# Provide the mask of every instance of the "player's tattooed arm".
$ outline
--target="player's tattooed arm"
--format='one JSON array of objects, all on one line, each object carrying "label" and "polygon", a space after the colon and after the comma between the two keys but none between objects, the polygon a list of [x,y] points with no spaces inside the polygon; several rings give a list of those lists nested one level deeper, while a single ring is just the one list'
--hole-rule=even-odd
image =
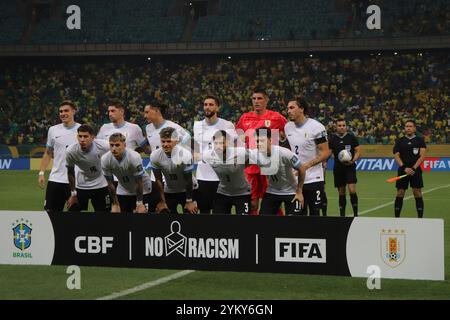
[{"label": "player's tattooed arm", "polygon": [[198,210],[196,201],[193,201],[193,187],[192,176],[192,172],[188,172],[184,173],[184,178],[186,182],[186,203],[184,208],[190,213],[198,213]]},{"label": "player's tattooed arm", "polygon": [[293,202],[296,200],[300,202],[302,209],[304,206],[303,188],[305,177],[306,169],[304,165],[301,165],[298,170],[298,178],[296,192],[294,199],[291,201]]},{"label": "player's tattooed arm", "polygon": [[305,164],[306,168],[307,169],[308,169],[328,159],[331,155],[331,151],[329,147],[328,141],[324,140],[326,141],[321,143],[317,144],[318,153],[316,157]]},{"label": "player's tattooed arm", "polygon": [[67,170],[69,185],[71,193],[71,197],[68,199],[67,204],[67,208],[69,208],[73,206],[74,204],[78,202],[75,186],[75,172],[74,167],[67,167]]},{"label": "player's tattooed arm", "polygon": [[146,213],[147,211],[145,206],[143,203],[143,188],[144,190],[143,178],[142,176],[138,176],[137,178],[136,176],[136,207],[135,211],[138,213]]},{"label": "player's tattooed arm", "polygon": [[161,213],[164,211],[169,211],[165,198],[164,189],[164,183],[162,178],[162,174],[161,170],[153,168],[153,171],[155,178],[156,185],[160,196],[160,200],[156,207],[156,211],[157,213]]},{"label": "player's tattooed arm", "polygon": [[121,211],[120,205],[118,200],[116,192],[116,188],[114,184],[114,181],[112,176],[105,176],[106,179],[108,184],[108,189],[110,197],[112,200],[111,212],[116,213],[120,213]]}]

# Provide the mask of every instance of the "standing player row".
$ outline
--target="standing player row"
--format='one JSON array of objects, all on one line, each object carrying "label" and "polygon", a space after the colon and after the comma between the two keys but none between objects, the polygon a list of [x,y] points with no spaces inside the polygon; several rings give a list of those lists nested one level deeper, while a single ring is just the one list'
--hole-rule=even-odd
[{"label": "standing player row", "polygon": [[[190,144],[191,138],[189,132],[173,122],[164,118],[166,106],[151,104],[145,105],[144,116],[149,123],[146,128],[147,140],[138,126],[124,120],[125,108],[118,102],[112,102],[108,108],[111,123],[103,125],[95,140],[95,133],[91,127],[74,122],[76,107],[69,101],[64,101],[59,108],[61,124],[49,128],[47,146],[41,165],[38,182],[42,188],[45,182],[44,173],[52,155],[55,159],[47,186],[45,210],[62,211],[66,202],[70,210],[86,210],[90,199],[96,211],[176,212],[179,204],[189,213],[231,212],[231,206],[235,206],[238,214],[257,213],[261,198],[261,214],[276,214],[283,202],[287,214],[305,214],[318,215],[324,199],[324,172],[322,165],[330,155],[325,127],[314,119],[308,117],[308,103],[303,99],[289,100],[288,107],[289,122],[278,113],[267,110],[268,98],[264,90],[255,90],[252,96],[254,111],[243,114],[236,127],[230,122],[217,116],[221,105],[215,96],[207,96],[204,100],[205,120],[194,122],[194,145]],[[357,176],[338,174],[340,163],[336,160],[335,175],[335,185],[339,188],[341,216],[346,209],[341,196],[345,199],[345,185],[349,184],[353,209],[357,215],[357,200],[354,188]],[[339,129],[346,124],[337,122],[338,133],[330,142],[331,149],[336,152],[342,142],[347,147],[345,130]],[[141,157],[137,151],[149,153],[152,168],[151,177],[144,170]],[[267,171],[260,159],[267,159],[278,164],[275,171]],[[355,156],[346,164],[354,169],[354,163],[359,156],[357,151]],[[352,152],[359,147],[350,140]],[[194,163],[198,164],[196,176],[191,175],[195,168]],[[297,182],[292,174],[296,169],[298,177]],[[290,150],[277,144],[289,145]],[[119,178],[116,183],[113,176]]]}]

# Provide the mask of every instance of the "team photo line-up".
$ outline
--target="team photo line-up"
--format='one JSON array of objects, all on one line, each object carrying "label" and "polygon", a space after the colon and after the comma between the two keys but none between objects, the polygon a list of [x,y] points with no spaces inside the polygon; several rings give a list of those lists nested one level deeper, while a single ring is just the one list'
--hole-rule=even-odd
[{"label": "team photo line-up", "polygon": [[[95,212],[177,213],[180,205],[184,213],[230,214],[233,206],[236,214],[262,215],[327,215],[327,199],[325,191],[325,176],[327,160],[332,154],[335,159],[333,172],[334,184],[338,191],[340,216],[345,216],[346,204],[346,189],[348,189],[354,216],[358,216],[358,207],[356,161],[362,156],[356,136],[348,131],[345,118],[335,120],[335,133],[328,135],[324,125],[308,116],[311,107],[305,98],[293,98],[287,105],[288,120],[278,112],[267,109],[269,98],[264,89],[255,89],[251,97],[253,110],[242,115],[236,125],[219,117],[220,101],[215,95],[206,95],[203,102],[204,120],[194,122],[193,134],[165,117],[168,106],[159,102],[146,104],[143,111],[147,124],[144,135],[140,127],[125,120],[125,107],[120,101],[112,100],[108,105],[109,123],[102,125],[97,134],[90,124],[80,124],[75,121],[76,105],[67,99],[59,104],[60,123],[49,128],[46,147],[40,166],[38,181],[40,187],[45,188],[45,172],[52,158],[53,163],[47,183],[44,206],[46,211],[86,211],[90,200]],[[424,140],[416,135],[416,125],[413,119],[405,121],[405,135],[396,140],[393,150],[394,157],[399,166],[394,209],[395,217],[400,217],[405,191],[411,186],[415,198],[418,217],[423,217],[424,205],[421,190],[423,186],[421,163],[425,160],[426,148]],[[144,166],[141,152],[149,155],[149,173]]]}]

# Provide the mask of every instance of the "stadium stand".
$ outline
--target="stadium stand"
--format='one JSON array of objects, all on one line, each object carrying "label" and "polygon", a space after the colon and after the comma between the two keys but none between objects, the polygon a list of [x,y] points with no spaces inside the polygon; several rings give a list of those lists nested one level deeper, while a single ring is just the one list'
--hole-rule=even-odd
[{"label": "stadium stand", "polygon": [[[117,0],[108,0],[92,1],[84,0],[72,1],[64,0],[62,5],[58,7],[58,15],[49,19],[43,19],[36,24],[32,37],[32,42],[42,44],[65,43],[128,43],[175,42],[179,40],[186,20],[182,17],[175,17],[167,16],[167,11],[174,0],[161,0],[149,1],[139,0],[128,2]],[[70,4],[76,4],[82,8],[82,25],[81,30],[68,30],[65,21],[68,15],[64,12]]]},{"label": "stadium stand", "polygon": [[100,125],[107,122],[107,101],[109,97],[118,97],[128,105],[130,120],[143,125],[142,111],[144,101],[160,100],[172,105],[168,117],[191,131],[193,122],[202,117],[202,96],[209,92],[216,93],[223,101],[221,116],[235,122],[243,112],[250,110],[250,98],[252,87],[263,85],[270,94],[272,108],[286,114],[287,99],[300,94],[308,97],[314,107],[313,115],[330,128],[332,120],[344,115],[349,119],[349,127],[363,144],[392,143],[402,129],[403,121],[410,117],[415,117],[420,132],[428,143],[450,143],[450,129],[448,113],[450,102],[449,89],[450,59],[447,51],[423,53],[413,52],[396,53],[391,52],[354,54],[346,53],[316,56],[302,55],[245,55],[228,57],[202,56],[201,62],[195,57],[185,57],[174,60],[170,57],[155,57],[150,60],[145,57],[130,57],[90,58],[55,61],[51,59],[28,64],[26,59],[6,62],[0,75],[0,142],[13,145],[24,143],[43,143],[49,126],[57,120],[57,106],[60,101],[67,98],[75,101],[79,107],[78,121]]},{"label": "stadium stand", "polygon": [[[367,14],[365,10],[372,2],[365,0],[245,0],[220,0],[218,10],[206,10],[205,15],[195,15],[196,24],[189,25],[189,13],[185,10],[172,10],[181,1],[177,0],[128,1],[114,0],[100,0],[96,1],[82,0],[71,1],[67,0],[49,1],[52,5],[42,12],[25,7],[18,0],[5,0],[0,3],[0,44],[24,43],[37,44],[112,43],[166,43],[183,41],[206,42],[218,41],[318,39],[392,37],[409,37],[450,34],[450,13],[447,0],[377,1],[382,10],[382,30],[367,30],[366,25]],[[72,4],[77,4],[82,10],[82,30],[67,30],[66,25],[67,14],[65,9]],[[189,26],[193,28],[189,37],[182,37],[183,33]]]},{"label": "stadium stand", "polygon": [[20,16],[16,0],[2,0],[0,3],[0,44],[6,44],[19,43],[21,39],[24,30],[27,24],[25,17]]}]

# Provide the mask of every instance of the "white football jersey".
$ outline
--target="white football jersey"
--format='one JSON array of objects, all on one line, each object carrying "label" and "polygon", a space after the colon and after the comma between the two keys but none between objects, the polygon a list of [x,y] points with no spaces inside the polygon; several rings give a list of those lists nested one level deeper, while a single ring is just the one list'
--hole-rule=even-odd
[{"label": "white football jersey", "polygon": [[149,176],[143,168],[142,159],[139,153],[127,147],[124,154],[120,161],[117,160],[110,151],[103,155],[101,159],[102,169],[104,175],[110,177],[115,175],[118,179],[117,195],[136,195],[136,177],[142,177],[143,181],[143,194],[147,194],[151,192],[152,184]]},{"label": "white football jersey", "polygon": [[[219,117],[215,124],[209,125],[205,120],[199,121],[195,121],[193,129],[194,133],[194,140],[198,145],[199,150],[194,151],[200,153],[203,155],[213,150],[213,137],[216,132],[220,130],[225,130],[233,139],[237,140],[239,139],[234,126],[230,121],[225,120]],[[197,180],[208,181],[220,181],[217,175],[211,167],[211,166],[200,159],[198,161],[198,165],[196,173]]]},{"label": "white football jersey", "polygon": [[103,174],[101,166],[101,157],[110,150],[109,143],[105,140],[95,139],[92,143],[90,151],[84,152],[78,142],[68,147],[66,157],[66,167],[73,167],[76,165],[79,169],[76,175],[76,187],[80,189],[97,189],[107,187],[107,182]]},{"label": "white football jersey", "polygon": [[142,132],[141,128],[137,125],[126,121],[125,123],[120,126],[116,127],[113,123],[104,124],[100,129],[97,135],[97,138],[109,141],[109,137],[114,133],[118,132],[124,135],[126,139],[126,147],[130,149],[134,150],[139,147],[141,147],[147,142]]},{"label": "white football jersey", "polygon": [[67,171],[66,164],[66,149],[71,145],[77,142],[77,130],[80,125],[79,123],[75,123],[71,128],[67,128],[62,124],[55,125],[49,128],[48,132],[47,143],[47,148],[52,149],[53,151],[53,164],[50,175],[48,180],[51,181],[61,183],[68,183]]},{"label": "white football jersey", "polygon": [[294,176],[293,169],[299,169],[301,165],[301,162],[298,156],[288,149],[277,145],[273,145],[272,148],[270,157],[259,152],[255,149],[249,151],[251,160],[261,167],[261,175],[266,175],[268,179],[268,186],[266,192],[267,193],[278,195],[293,195],[295,194],[298,182],[298,178]]},{"label": "white football jersey", "polygon": [[[184,175],[186,173],[193,172],[193,161],[191,152],[185,148],[177,145],[172,151],[171,157],[167,156],[163,149],[161,148],[153,152],[150,157],[151,165],[152,169],[162,170],[161,171],[165,179],[164,188],[164,193],[179,193],[186,192],[186,181]],[[192,175],[193,189],[197,189],[198,185],[195,177]]]},{"label": "white football jersey", "polygon": [[218,186],[217,193],[228,196],[234,196],[249,195],[251,188],[249,184],[244,172],[247,152],[245,148],[228,148],[226,154],[226,158],[224,159],[213,150],[207,153],[204,158],[205,162],[210,165],[219,178],[220,182]]},{"label": "white football jersey", "polygon": [[[294,122],[290,121],[285,126],[285,133],[290,145],[291,149],[299,158],[302,163],[305,163],[315,158],[318,154],[318,150],[316,140],[322,140],[327,141],[327,133],[325,127],[319,122],[308,117],[305,122],[301,126],[297,126]],[[306,171],[305,184],[324,181],[324,175],[322,163],[318,163]]]},{"label": "white football jersey", "polygon": [[188,131],[183,128],[179,125],[169,120],[165,120],[161,126],[157,128],[151,123],[146,126],[146,131],[147,139],[151,148],[152,152],[155,151],[161,147],[160,133],[163,128],[169,127],[173,128],[177,131],[181,145],[188,144],[191,137]]}]

